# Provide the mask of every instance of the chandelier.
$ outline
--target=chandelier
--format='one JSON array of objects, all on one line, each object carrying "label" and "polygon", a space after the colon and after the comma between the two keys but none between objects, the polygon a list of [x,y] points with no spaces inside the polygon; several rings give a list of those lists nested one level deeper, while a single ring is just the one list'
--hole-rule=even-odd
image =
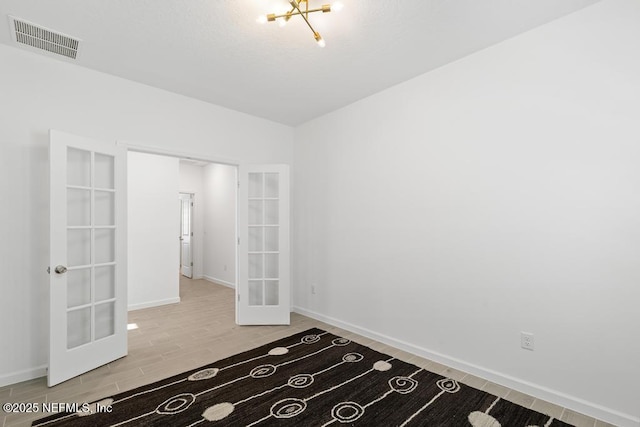
[{"label": "chandelier", "polygon": [[309,6],[309,0],[288,0],[291,6],[291,10],[285,12],[280,14],[273,13],[261,16],[256,21],[260,23],[273,22],[278,22],[281,27],[286,25],[287,23],[292,17],[297,15],[302,17],[312,32],[315,40],[320,47],[325,47],[326,44],[320,33],[315,30],[309,21],[309,13],[320,12],[327,13],[333,11],[338,11],[342,9],[343,5],[339,2],[334,2],[333,5],[329,4],[323,4],[320,8],[310,9]]}]

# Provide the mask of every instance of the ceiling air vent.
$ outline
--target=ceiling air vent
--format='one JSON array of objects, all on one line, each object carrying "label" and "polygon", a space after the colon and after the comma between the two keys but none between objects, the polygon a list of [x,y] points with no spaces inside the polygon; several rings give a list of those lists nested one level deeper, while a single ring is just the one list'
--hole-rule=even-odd
[{"label": "ceiling air vent", "polygon": [[72,59],[77,59],[80,40],[15,17],[9,16],[11,27],[12,35],[16,35],[14,39],[17,43],[28,46]]}]

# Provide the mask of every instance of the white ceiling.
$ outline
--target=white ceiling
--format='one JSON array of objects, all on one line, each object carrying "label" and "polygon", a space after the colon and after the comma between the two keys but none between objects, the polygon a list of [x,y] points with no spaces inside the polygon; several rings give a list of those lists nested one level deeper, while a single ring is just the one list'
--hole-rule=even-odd
[{"label": "white ceiling", "polygon": [[[282,29],[276,23],[256,24],[256,16],[287,8],[287,0],[0,0],[0,42],[16,46],[11,40],[8,15],[12,15],[83,40],[81,54],[75,62],[79,65],[289,125],[295,126],[389,87],[596,2],[591,0],[341,0],[346,7],[340,12],[310,14],[310,20],[326,41],[326,48],[317,47],[310,30],[298,16]],[[332,0],[309,0],[312,7]]]}]

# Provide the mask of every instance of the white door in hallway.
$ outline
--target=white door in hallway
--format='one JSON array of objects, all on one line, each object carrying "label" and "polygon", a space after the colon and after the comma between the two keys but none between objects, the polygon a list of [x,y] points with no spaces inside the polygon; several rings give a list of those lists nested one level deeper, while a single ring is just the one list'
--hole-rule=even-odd
[{"label": "white door in hallway", "polygon": [[244,325],[290,324],[290,277],[289,206],[289,165],[260,165],[244,166],[240,165],[239,170],[238,215],[239,254],[238,261],[239,279],[237,289],[236,323]]},{"label": "white door in hallway", "polygon": [[193,277],[192,237],[193,235],[192,227],[193,209],[193,194],[184,193],[180,193],[180,213],[181,221],[180,244],[181,248],[180,252],[181,256],[180,265],[180,270],[182,275],[189,278]]},{"label": "white door in hallway", "polygon": [[126,150],[113,144],[103,143],[51,129],[50,137],[50,331],[48,385],[52,386],[112,361],[127,354],[126,176]]}]

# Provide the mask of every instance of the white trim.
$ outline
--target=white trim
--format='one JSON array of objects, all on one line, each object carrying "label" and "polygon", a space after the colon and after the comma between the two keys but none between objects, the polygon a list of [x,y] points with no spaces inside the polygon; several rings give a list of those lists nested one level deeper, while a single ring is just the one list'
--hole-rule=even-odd
[{"label": "white trim", "polygon": [[128,307],[128,311],[133,311],[137,310],[165,305],[171,304],[175,304],[180,302],[180,297],[174,297],[176,298],[171,298],[160,300],[153,301],[142,303],[130,305]]},{"label": "white trim", "polygon": [[232,159],[217,157],[212,157],[198,153],[194,153],[172,150],[168,150],[163,148],[138,144],[123,140],[118,140],[116,143],[117,146],[123,146],[126,150],[151,154],[162,155],[184,159],[203,161],[213,163],[224,164],[239,167],[240,162],[236,160]]},{"label": "white trim", "polygon": [[420,347],[362,327],[297,306],[293,306],[292,311],[297,313],[349,331],[408,352],[482,378],[495,383],[569,409],[621,427],[640,427],[640,418],[611,409],[549,388],[488,369]]},{"label": "white trim", "polygon": [[33,379],[44,377],[47,375],[47,365],[43,365],[37,367],[20,371],[13,373],[0,376],[0,387],[14,384]]},{"label": "white trim", "polygon": [[236,288],[235,284],[224,280],[215,278],[210,276],[205,275],[201,277],[206,281],[210,282],[228,287],[234,289]]}]

